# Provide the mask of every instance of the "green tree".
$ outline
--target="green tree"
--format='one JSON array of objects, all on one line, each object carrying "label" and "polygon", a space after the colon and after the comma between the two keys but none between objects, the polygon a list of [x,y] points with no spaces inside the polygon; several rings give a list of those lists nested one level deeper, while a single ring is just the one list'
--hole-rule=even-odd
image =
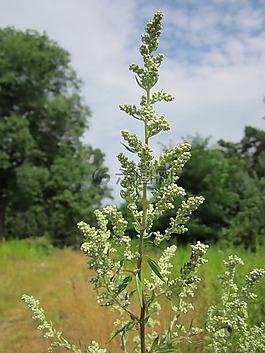
[{"label": "green tree", "polygon": [[238,194],[238,199],[229,221],[229,227],[223,230],[224,236],[228,236],[233,239],[235,244],[242,244],[247,248],[255,250],[256,246],[264,241],[265,231],[265,220],[264,218],[265,208],[265,132],[250,126],[246,127],[244,136],[239,143],[224,142],[222,139],[219,144],[225,154],[226,158],[233,162],[237,159],[237,165],[239,162],[243,168],[238,168],[236,172],[230,177],[230,187],[234,192]]},{"label": "green tree", "polygon": [[83,144],[82,135],[88,127],[88,118],[92,114],[80,95],[81,81],[71,66],[69,53],[45,35],[32,31],[21,32],[12,28],[0,29],[0,195],[0,238],[13,236],[22,237],[45,235],[51,236],[56,244],[71,244],[77,233],[74,222],[82,218],[89,218],[94,208],[99,206],[102,198],[109,195],[108,188],[91,183],[93,171],[102,166],[104,156],[101,152]]},{"label": "green tree", "polygon": [[[233,172],[234,168],[233,164],[226,159],[224,153],[218,149],[209,147],[209,138],[203,138],[198,135],[196,136],[188,136],[185,140],[192,145],[192,155],[185,168],[180,173],[179,185],[185,189],[189,190],[189,196],[193,196],[199,194],[204,195],[205,201],[195,213],[191,220],[188,222],[189,230],[189,237],[178,237],[178,242],[192,242],[197,240],[211,242],[215,242],[220,239],[222,228],[228,226],[227,218],[231,208],[233,208],[237,200],[238,196],[229,186],[229,180],[230,176]],[[170,217],[174,216],[173,211],[169,211],[164,216],[163,220],[156,224],[155,230],[162,229],[168,222]],[[162,149],[166,150],[168,149],[165,145]]]},{"label": "green tree", "polygon": [[244,135],[240,142],[236,143],[228,142],[220,139],[219,144],[222,148],[228,158],[235,157],[241,160],[244,160],[245,167],[243,168],[252,176],[257,175],[257,177],[264,177],[264,171],[265,149],[265,131],[249,126],[245,127]]},{"label": "green tree", "polygon": [[[265,220],[264,216],[265,208],[265,132],[251,127],[246,127],[244,136],[240,142],[236,143],[226,142],[222,140],[213,148],[209,148],[209,139],[196,136],[186,138],[192,146],[192,156],[185,168],[180,174],[179,185],[189,190],[189,196],[201,194],[206,198],[202,206],[195,212],[193,217],[189,222],[189,237],[178,237],[178,242],[183,243],[197,240],[211,242],[221,242],[225,245],[242,245],[253,250],[263,242],[265,225]],[[153,231],[164,231],[170,217],[174,217],[174,210],[169,210],[154,225]],[[130,236],[134,233],[127,206],[123,204],[120,209],[129,221],[127,232]],[[160,183],[166,171],[171,165],[165,165],[157,176],[156,182]],[[164,151],[168,150],[168,146],[163,146]],[[177,207],[179,201],[175,200],[175,207]]]}]

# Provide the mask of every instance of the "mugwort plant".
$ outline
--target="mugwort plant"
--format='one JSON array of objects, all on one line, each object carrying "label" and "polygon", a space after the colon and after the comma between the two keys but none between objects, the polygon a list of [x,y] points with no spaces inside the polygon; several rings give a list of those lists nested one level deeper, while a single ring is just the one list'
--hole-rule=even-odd
[{"label": "mugwort plant", "polygon": [[[208,246],[199,242],[191,246],[190,258],[177,274],[172,264],[173,258],[177,256],[177,247],[173,242],[167,243],[173,235],[185,233],[188,229],[186,225],[191,215],[204,201],[203,196],[187,197],[186,191],[178,185],[179,174],[191,155],[191,146],[187,143],[177,144],[155,159],[150,142],[153,136],[170,129],[170,125],[164,116],[155,116],[154,105],[160,101],[170,102],[174,99],[172,95],[163,91],[152,91],[159,78],[159,68],[163,60],[163,55],[157,52],[162,26],[162,12],[156,12],[152,20],[147,23],[140,48],[143,66],[132,64],[128,67],[135,75],[136,83],[143,92],[139,105],[121,104],[119,108],[143,126],[144,136],[142,140],[135,134],[122,129],[123,145],[127,152],[132,154],[137,158],[131,159],[121,152],[117,156],[123,172],[121,197],[125,200],[132,215],[137,245],[125,234],[128,222],[115,205],[107,206],[101,210],[95,210],[98,227],[93,227],[82,221],[78,223],[78,227],[83,233],[85,240],[80,249],[88,259],[88,267],[95,274],[89,279],[97,293],[97,303],[101,306],[109,307],[118,313],[109,341],[119,339],[121,352],[150,353],[166,353],[179,351],[180,344],[184,341],[193,342],[200,339],[204,333],[210,338],[209,349],[213,352],[254,352],[264,349],[265,325],[248,327],[246,298],[255,299],[252,289],[265,273],[264,269],[255,269],[248,275],[242,289],[238,288],[234,280],[235,267],[243,261],[237,257],[230,257],[225,264],[226,272],[221,278],[223,282],[223,292],[219,304],[209,308],[205,327],[194,327],[191,317],[193,306],[191,299],[195,294],[200,278],[197,270],[207,262],[205,256]],[[99,353],[108,353],[107,348],[101,348],[95,340],[83,350],[68,342],[53,326],[46,318],[45,314],[38,301],[31,296],[23,295],[23,299],[34,312],[33,318],[41,322],[37,329],[46,331],[44,337],[53,339],[48,352],[52,352],[59,346],[76,353],[88,352]],[[153,225],[167,210],[175,208],[174,199],[179,199],[179,204],[164,233],[153,231]],[[160,311],[166,301],[169,319],[160,326]],[[154,180],[163,168],[163,177],[150,188],[150,179]],[[161,254],[155,259],[151,255],[150,247],[155,247]],[[183,315],[188,318],[183,321]]]}]

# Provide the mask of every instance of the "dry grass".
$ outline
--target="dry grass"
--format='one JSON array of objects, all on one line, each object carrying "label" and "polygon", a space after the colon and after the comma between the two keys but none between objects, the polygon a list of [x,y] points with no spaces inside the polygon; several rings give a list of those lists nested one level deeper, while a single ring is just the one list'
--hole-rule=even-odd
[{"label": "dry grass", "polygon": [[[112,330],[112,319],[108,309],[99,308],[96,303],[95,293],[87,282],[87,273],[84,256],[77,252],[66,249],[53,255],[37,259],[10,258],[4,270],[0,275],[2,286],[0,293],[1,297],[0,318],[0,352],[7,353],[15,352],[26,353],[42,353],[47,352],[48,342],[42,338],[42,334],[36,330],[36,322],[31,321],[31,312],[20,298],[22,293],[31,294],[40,300],[41,304],[45,309],[48,318],[52,319],[57,329],[62,330],[66,337],[78,344],[78,339],[87,344],[94,338],[103,343],[107,341],[108,335]],[[111,347],[115,353],[114,343]]]},{"label": "dry grass", "polygon": [[[87,280],[88,274],[85,257],[81,253],[66,249],[59,251],[53,251],[49,256],[37,252],[33,257],[24,254],[0,253],[0,279],[1,283],[0,294],[0,353],[47,353],[48,341],[42,338],[42,333],[36,330],[37,323],[31,320],[31,312],[20,298],[22,293],[31,294],[41,302],[41,306],[45,309],[48,319],[52,320],[58,330],[62,330],[66,338],[78,345],[78,338],[86,346],[95,338],[103,347],[113,329],[112,323],[115,317],[108,308],[100,308],[96,302],[96,296]],[[220,262],[225,255],[220,253],[217,258],[216,254],[212,258],[208,268],[202,271],[206,279],[200,286],[196,300],[196,310],[194,314],[198,323],[202,323],[208,306],[214,298],[216,289],[213,285],[213,280],[216,276],[215,265],[220,274]],[[185,352],[200,353],[204,352],[203,346],[194,345],[190,346],[183,344],[179,352]],[[254,258],[252,254],[250,267],[260,267],[263,263],[263,251]],[[258,309],[254,314],[264,319],[264,300],[262,294]],[[111,352],[115,353],[120,351],[115,341],[107,345]],[[260,295],[264,287],[264,283],[259,289]],[[164,319],[166,315],[167,309],[163,310]],[[61,353],[66,350],[56,350]],[[189,325],[189,318],[186,324]]]}]

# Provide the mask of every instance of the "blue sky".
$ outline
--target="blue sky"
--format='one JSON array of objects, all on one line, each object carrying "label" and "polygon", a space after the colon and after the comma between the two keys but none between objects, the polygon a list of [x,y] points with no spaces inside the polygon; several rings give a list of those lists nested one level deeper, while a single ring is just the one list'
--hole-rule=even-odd
[{"label": "blue sky", "polygon": [[141,92],[135,84],[133,75],[128,69],[128,65],[133,62],[141,63],[138,48],[140,44],[140,36],[143,32],[146,22],[151,19],[155,11],[160,10],[164,11],[163,28],[159,49],[165,56],[160,73],[160,80],[157,87],[175,95],[175,102],[158,105],[156,111],[165,115],[172,126],[171,132],[159,134],[152,142],[156,153],[159,149],[157,143],[179,142],[183,136],[199,134],[204,137],[211,136],[212,144],[221,138],[230,141],[238,141],[242,138],[244,127],[248,125],[264,129],[265,122],[262,118],[265,114],[265,105],[262,100],[265,93],[265,0],[111,0],[0,0],[0,27],[13,26],[19,29],[33,28],[41,32],[46,31],[49,36],[70,52],[73,66],[84,83],[82,93],[86,102],[93,111],[89,130],[85,135],[85,141],[95,147],[99,147],[106,155],[106,165],[110,167],[110,185],[117,197],[120,187],[116,185],[119,168],[115,155],[121,150],[120,130],[124,129],[141,134],[142,126],[121,112],[118,107],[120,103],[138,104]]}]

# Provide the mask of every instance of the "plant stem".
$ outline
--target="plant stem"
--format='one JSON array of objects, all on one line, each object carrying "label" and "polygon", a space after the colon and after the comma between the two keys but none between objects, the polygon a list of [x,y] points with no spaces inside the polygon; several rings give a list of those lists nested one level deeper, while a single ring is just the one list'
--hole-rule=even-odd
[{"label": "plant stem", "polygon": [[[142,202],[143,211],[142,218],[142,224],[141,224],[143,228],[140,233],[139,246],[138,248],[139,256],[137,267],[139,272],[138,273],[140,281],[142,277],[142,263],[144,254],[143,251],[143,246],[146,229],[145,231],[146,224],[147,212],[148,203],[147,205],[147,179],[146,170],[143,171],[144,176],[142,181],[143,185]],[[146,353],[145,340],[145,296],[142,288],[142,303],[140,313],[140,335],[141,349],[141,353]],[[144,121],[144,143],[148,146],[148,121],[146,118]],[[150,90],[149,87],[146,91],[147,104],[151,103],[150,102]]]},{"label": "plant stem", "polygon": [[[141,349],[141,353],[145,353],[146,352],[145,343],[145,299],[143,289],[142,292],[142,303],[140,313],[140,335]],[[139,279],[141,282],[142,274],[142,262],[144,254],[143,253],[143,244],[145,232],[144,228],[140,233],[139,245],[138,249],[139,255],[138,263],[137,267],[139,272],[138,273]],[[143,186],[143,202],[142,200],[143,209],[142,226],[144,227],[146,223],[146,215],[147,211],[146,198],[147,191],[146,193],[146,181]]]}]

